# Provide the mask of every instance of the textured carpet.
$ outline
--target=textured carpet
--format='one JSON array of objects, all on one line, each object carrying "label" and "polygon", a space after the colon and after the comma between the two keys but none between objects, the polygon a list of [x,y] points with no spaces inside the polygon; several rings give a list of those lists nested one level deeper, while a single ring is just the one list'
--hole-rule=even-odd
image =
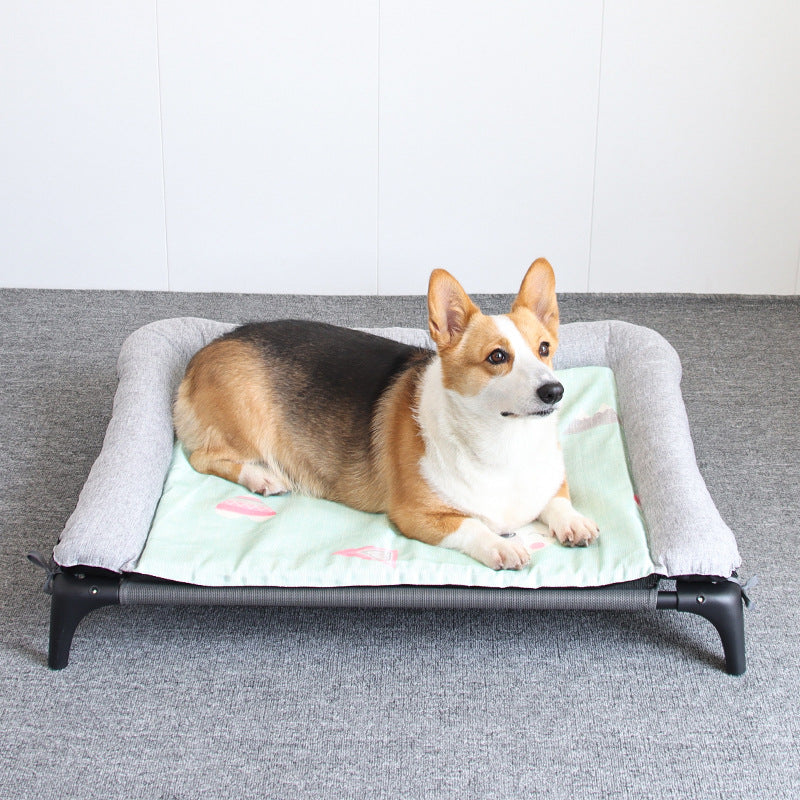
[{"label": "textured carpet", "polygon": [[[187,314],[231,321],[297,315],[347,324],[425,326],[422,298],[300,298],[219,295],[8,290],[0,292],[0,792],[2,798],[406,798],[784,798],[800,796],[800,572],[798,562],[800,495],[800,303],[797,298],[593,295],[561,297],[563,321],[617,318],[656,328],[678,349],[684,364],[684,392],[700,467],[721,512],[738,537],[746,577],[758,573],[757,606],[746,614],[749,668],[741,679],[721,671],[721,648],[713,626],[698,617],[678,614],[503,613],[167,608],[110,608],[93,613],[78,627],[69,668],[54,674],[45,667],[49,605],[40,574],[24,560],[28,550],[50,551],[100,447],[115,387],[115,359],[123,338],[146,321]],[[479,298],[488,311],[505,311],[506,297]]]}]

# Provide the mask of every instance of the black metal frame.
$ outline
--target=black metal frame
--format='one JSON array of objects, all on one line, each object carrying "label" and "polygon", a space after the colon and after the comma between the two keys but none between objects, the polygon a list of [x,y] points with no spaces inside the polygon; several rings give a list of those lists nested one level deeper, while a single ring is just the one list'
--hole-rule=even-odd
[{"label": "black metal frame", "polygon": [[508,610],[542,610],[547,609],[625,611],[668,609],[697,614],[710,621],[720,634],[727,673],[742,675],[746,668],[742,588],[732,580],[698,577],[676,579],[674,591],[661,589],[657,579],[593,588],[496,589],[446,586],[393,586],[314,588],[250,587],[207,587],[129,576],[97,574],[77,569],[52,575],[47,586],[52,595],[48,665],[56,671],[67,666],[73,637],[79,623],[90,611],[112,605],[189,605],[349,607],[439,609],[450,608]]}]

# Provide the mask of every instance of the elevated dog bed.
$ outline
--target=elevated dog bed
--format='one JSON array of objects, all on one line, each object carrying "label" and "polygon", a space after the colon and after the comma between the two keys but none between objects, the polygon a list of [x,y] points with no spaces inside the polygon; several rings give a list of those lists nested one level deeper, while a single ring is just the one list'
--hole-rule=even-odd
[{"label": "elevated dog bed", "polygon": [[[324,501],[290,495],[262,498],[221,479],[194,473],[173,437],[170,403],[190,357],[233,325],[185,317],[153,323],[133,333],[124,343],[118,362],[119,384],[105,441],[51,559],[48,589],[52,594],[49,664],[53,669],[66,666],[74,630],[87,612],[108,604],[162,604],[348,606],[433,608],[642,610],[659,608],[693,612],[708,618],[720,632],[728,671],[740,675],[745,667],[741,586],[732,578],[740,562],[733,534],[719,516],[697,468],[680,390],[681,367],[675,350],[655,331],[621,322],[563,324],[555,367],[566,388],[559,424],[575,506],[600,522],[601,538],[588,548],[562,548],[536,523],[520,531],[533,556],[524,570],[495,572],[461,554],[400,537],[383,515],[365,514]],[[425,331],[395,328],[372,331],[415,345],[432,346]],[[675,579],[674,587],[663,588],[663,578]]]}]

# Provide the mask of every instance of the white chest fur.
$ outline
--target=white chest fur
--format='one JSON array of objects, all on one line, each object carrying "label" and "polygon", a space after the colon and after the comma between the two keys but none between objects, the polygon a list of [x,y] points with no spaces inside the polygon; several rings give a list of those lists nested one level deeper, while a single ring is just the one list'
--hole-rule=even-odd
[{"label": "white chest fur", "polygon": [[454,508],[482,520],[495,532],[512,531],[537,518],[545,506],[560,488],[564,478],[563,456],[558,443],[555,412],[547,417],[506,417],[482,406],[480,398],[464,397],[442,387],[440,362],[436,358],[428,367],[423,381],[417,417],[425,443],[425,453],[420,464],[422,475],[437,495]]}]

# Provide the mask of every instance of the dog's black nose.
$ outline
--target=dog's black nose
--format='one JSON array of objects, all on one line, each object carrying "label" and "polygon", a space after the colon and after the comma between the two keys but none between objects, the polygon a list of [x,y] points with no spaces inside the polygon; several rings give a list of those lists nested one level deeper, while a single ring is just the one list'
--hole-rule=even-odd
[{"label": "dog's black nose", "polygon": [[544,384],[537,389],[537,395],[543,402],[549,405],[553,405],[560,401],[564,393],[564,388],[562,384],[558,382],[549,382]]}]

